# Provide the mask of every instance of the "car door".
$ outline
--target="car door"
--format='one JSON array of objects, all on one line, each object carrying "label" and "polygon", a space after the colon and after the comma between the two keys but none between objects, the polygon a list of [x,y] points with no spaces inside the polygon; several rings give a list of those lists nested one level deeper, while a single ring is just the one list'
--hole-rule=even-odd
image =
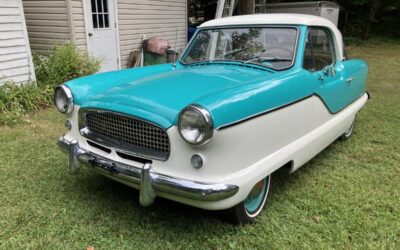
[{"label": "car door", "polygon": [[319,97],[331,114],[332,113],[336,113],[344,108],[354,100],[354,95],[351,84],[346,83],[346,80],[352,80],[347,72],[347,64],[338,59],[338,54],[336,50],[335,41],[332,32],[326,28],[320,27],[309,27],[308,32],[303,67],[308,70],[310,78],[312,82],[312,87],[315,95]]},{"label": "car door", "polygon": [[349,104],[358,98],[365,93],[365,88],[367,80],[367,71],[368,67],[364,61],[359,59],[347,59],[347,58],[340,63],[343,65],[344,70],[343,75],[343,79],[348,89],[348,94],[350,98]]}]

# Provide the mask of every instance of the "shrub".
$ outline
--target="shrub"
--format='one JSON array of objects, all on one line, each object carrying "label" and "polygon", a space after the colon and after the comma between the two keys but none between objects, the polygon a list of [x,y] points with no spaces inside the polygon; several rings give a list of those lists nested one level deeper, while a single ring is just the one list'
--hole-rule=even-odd
[{"label": "shrub", "polygon": [[75,78],[92,74],[97,73],[100,69],[101,62],[87,53],[81,51],[72,43],[68,43],[61,46],[54,47],[52,53],[47,57],[36,54],[34,54],[33,59],[36,74],[36,78],[38,85],[46,85],[54,87],[67,81]]},{"label": "shrub", "polygon": [[0,86],[0,124],[14,125],[22,121],[29,121],[29,112],[31,112],[50,105],[52,102],[52,95],[53,89],[47,86],[40,87],[32,83],[28,83],[24,85],[19,86],[14,83],[10,82]]},{"label": "shrub", "polygon": [[61,46],[55,47],[52,52],[48,57],[35,54],[33,58],[36,76],[36,82],[27,83],[19,86],[11,82],[6,83],[0,86],[0,125],[14,125],[24,121],[29,121],[29,113],[51,105],[53,102],[53,95],[54,87],[74,78],[96,73],[100,68],[100,60],[90,56],[86,53],[79,51],[75,45],[70,43]]}]

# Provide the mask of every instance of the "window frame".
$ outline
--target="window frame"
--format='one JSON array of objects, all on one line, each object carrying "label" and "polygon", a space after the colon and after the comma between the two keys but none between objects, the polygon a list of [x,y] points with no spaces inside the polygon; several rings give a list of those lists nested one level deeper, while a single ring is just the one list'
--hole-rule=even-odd
[{"label": "window frame", "polygon": [[[308,26],[307,29],[306,39],[309,39],[310,31],[313,30],[318,30],[323,31],[326,33],[327,37],[330,42],[330,46],[333,60],[332,64],[325,65],[322,69],[313,71],[309,69],[304,67],[304,66],[305,53],[307,44],[306,42],[304,48],[303,53],[303,57],[302,68],[310,72],[314,73],[323,70],[323,68],[333,64],[338,60],[337,46],[335,37],[333,33],[328,27],[320,26]],[[312,39],[310,39],[311,47],[311,54],[314,66],[315,67],[314,47],[313,46]]]},{"label": "window frame", "polygon": [[280,69],[275,69],[263,66],[260,64],[254,64],[262,67],[267,68],[274,71],[279,71],[288,70],[292,68],[296,65],[297,59],[299,55],[298,54],[301,48],[299,42],[301,29],[296,25],[285,25],[265,24],[249,25],[237,25],[215,26],[201,28],[198,28],[196,32],[192,37],[191,41],[187,45],[184,51],[177,60],[181,65],[188,66],[201,63],[205,63],[206,61],[197,62],[191,63],[185,63],[182,59],[187,56],[187,54],[191,48],[194,44],[194,39],[198,34],[200,32],[206,30],[220,29],[243,28],[255,28],[253,27],[262,28],[288,28],[296,30],[296,35],[295,46],[293,52],[293,59],[290,66]]},{"label": "window frame", "polygon": [[[108,0],[100,0],[101,5],[101,9],[99,6],[99,0],[91,0],[90,3],[90,14],[92,25],[92,29],[95,30],[107,30],[111,29],[110,16],[109,4]],[[100,27],[100,15],[102,18],[102,26],[104,27]],[[96,19],[96,27],[95,28],[95,24],[94,19]],[[93,6],[93,2],[95,3]],[[102,9],[101,10],[101,11],[98,10]]]}]

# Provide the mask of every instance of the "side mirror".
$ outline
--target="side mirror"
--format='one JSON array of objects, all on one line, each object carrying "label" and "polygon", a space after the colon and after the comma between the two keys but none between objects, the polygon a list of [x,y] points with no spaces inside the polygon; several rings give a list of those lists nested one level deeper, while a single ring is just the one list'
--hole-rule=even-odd
[{"label": "side mirror", "polygon": [[327,77],[331,76],[330,75],[330,66],[327,66],[323,68],[322,71],[323,75]]},{"label": "side mirror", "polygon": [[327,66],[322,69],[323,74],[327,77],[331,76],[335,76],[336,75],[336,71],[335,66],[336,62],[335,60],[332,64]]}]

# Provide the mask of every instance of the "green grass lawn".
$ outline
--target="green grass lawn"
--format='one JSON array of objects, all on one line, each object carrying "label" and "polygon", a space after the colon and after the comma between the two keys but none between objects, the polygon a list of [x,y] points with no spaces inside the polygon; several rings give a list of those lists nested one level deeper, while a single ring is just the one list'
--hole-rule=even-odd
[{"label": "green grass lawn", "polygon": [[137,191],[101,176],[86,168],[77,176],[68,175],[66,157],[55,145],[56,138],[63,133],[63,117],[53,109],[46,110],[33,116],[30,124],[10,128],[0,126],[0,248],[50,248],[83,249],[93,245],[96,249],[135,248],[201,249],[250,248],[272,249],[283,248],[385,248],[400,249],[400,45],[390,44],[370,45],[353,47],[353,56],[365,59],[369,64],[369,79],[368,90],[373,97],[358,115],[354,137],[345,142],[336,142],[291,176],[279,171],[273,178],[271,194],[266,208],[254,224],[243,226],[234,226],[221,219],[221,213],[205,211],[158,198],[153,206],[145,209],[139,205]]}]

